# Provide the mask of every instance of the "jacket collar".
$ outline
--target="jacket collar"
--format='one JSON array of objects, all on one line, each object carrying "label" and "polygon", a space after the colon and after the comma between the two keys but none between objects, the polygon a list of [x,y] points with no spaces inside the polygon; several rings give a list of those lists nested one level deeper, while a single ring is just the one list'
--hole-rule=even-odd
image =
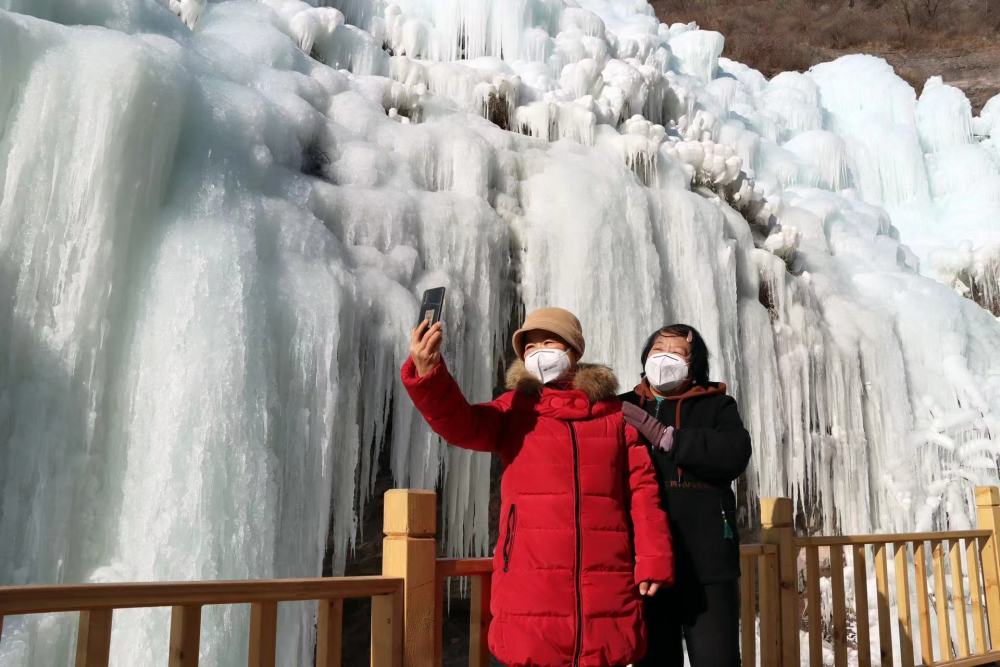
[{"label": "jacket collar", "polygon": [[[693,385],[682,393],[675,395],[664,397],[665,400],[678,401],[685,400],[690,398],[711,396],[715,395],[726,394],[727,390],[725,383],[711,383],[707,385]],[[650,387],[647,379],[643,378],[641,382],[634,388],[634,392],[644,401],[651,401],[657,398]]]},{"label": "jacket collar", "polygon": [[507,388],[516,392],[516,401],[538,414],[569,420],[584,419],[613,413],[620,408],[616,399],[618,381],[610,367],[594,364],[579,364],[572,379],[561,383],[544,386],[527,371],[523,361],[517,360],[508,369],[506,380]]},{"label": "jacket collar", "polygon": [[[675,416],[673,425],[675,429],[681,429],[681,408],[685,400],[723,394],[726,394],[726,385],[722,383],[711,383],[705,386],[699,385],[693,385],[680,394],[664,397],[665,401],[674,401]],[[639,406],[645,408],[646,403],[651,401],[655,402],[656,396],[650,387],[647,379],[643,378],[640,384],[633,389],[640,399]]]}]

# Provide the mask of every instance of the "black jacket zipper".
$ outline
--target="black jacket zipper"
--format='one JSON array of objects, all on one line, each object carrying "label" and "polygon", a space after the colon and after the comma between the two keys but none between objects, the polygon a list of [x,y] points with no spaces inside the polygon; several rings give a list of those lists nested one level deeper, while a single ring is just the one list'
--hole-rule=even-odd
[{"label": "black jacket zipper", "polygon": [[514,534],[516,526],[516,504],[512,504],[507,515],[507,527],[502,554],[503,556],[503,572],[508,573],[514,538]]},{"label": "black jacket zipper", "polygon": [[573,452],[574,496],[575,509],[574,513],[575,521],[576,558],[575,565],[575,591],[576,613],[576,629],[574,655],[572,663],[573,667],[578,667],[582,650],[583,636],[581,579],[582,561],[581,497],[581,488],[578,444],[575,431],[572,422],[567,422],[570,432]]}]

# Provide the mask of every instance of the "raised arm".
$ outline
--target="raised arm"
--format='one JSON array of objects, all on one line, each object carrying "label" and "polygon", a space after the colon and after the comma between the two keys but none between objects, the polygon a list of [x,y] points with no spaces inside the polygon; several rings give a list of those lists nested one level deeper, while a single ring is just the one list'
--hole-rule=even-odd
[{"label": "raised arm", "polygon": [[640,584],[640,591],[646,593],[641,583],[671,584],[674,579],[674,562],[670,532],[666,514],[662,507],[659,488],[648,452],[638,433],[632,426],[624,425],[629,469],[628,483],[629,505],[633,527],[635,558],[635,581]]},{"label": "raised arm", "polygon": [[509,407],[509,400],[505,395],[489,403],[470,405],[443,362],[439,363],[425,375],[418,376],[412,358],[408,358],[402,368],[402,381],[414,404],[434,432],[450,444],[475,451],[498,452],[504,415]]},{"label": "raised arm", "polygon": [[470,405],[442,360],[440,350],[442,335],[440,323],[428,327],[424,321],[411,334],[410,356],[404,364],[401,371],[402,381],[414,404],[432,429],[450,444],[475,451],[498,452],[505,412],[510,408],[510,398],[505,395],[489,403]]}]

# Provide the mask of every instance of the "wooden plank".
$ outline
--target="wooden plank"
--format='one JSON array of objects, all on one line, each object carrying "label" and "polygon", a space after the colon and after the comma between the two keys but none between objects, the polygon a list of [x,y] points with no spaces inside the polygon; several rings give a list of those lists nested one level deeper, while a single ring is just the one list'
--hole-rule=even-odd
[{"label": "wooden plank", "polygon": [[113,609],[102,609],[100,610],[86,610],[80,612],[77,638],[76,667],[107,667],[109,659]]},{"label": "wooden plank", "polygon": [[998,564],[998,540],[1000,540],[1000,490],[996,487],[977,487],[975,491],[975,499],[977,510],[977,524],[979,528],[989,532],[989,537],[979,540],[980,560],[984,582],[984,599],[987,615],[991,650],[1000,649],[1000,572]]},{"label": "wooden plank", "polygon": [[316,667],[341,667],[342,661],[343,626],[343,600],[339,599],[319,601],[317,613],[317,626]]},{"label": "wooden plank", "polygon": [[917,609],[920,632],[922,662],[929,665],[934,662],[933,651],[933,642],[931,634],[930,607],[927,585],[926,547],[925,542],[921,541],[914,544],[914,564],[915,574],[914,578],[917,601]]},{"label": "wooden plank", "polygon": [[985,527],[976,530],[890,534],[879,534],[840,536],[829,536],[795,537],[794,542],[797,547],[819,546],[852,545],[861,544],[865,545],[892,544],[905,542],[910,543],[924,541],[947,539],[969,539],[987,537],[989,532]]},{"label": "wooden plank", "polygon": [[249,639],[249,648],[248,667],[275,667],[276,654],[277,602],[257,602],[251,604],[251,613]]},{"label": "wooden plank", "polygon": [[971,654],[968,634],[967,611],[965,599],[961,553],[961,541],[952,539],[949,544],[949,552],[952,583],[952,594],[951,598],[955,616],[958,647],[958,657],[967,657]]},{"label": "wooden plank", "polygon": [[371,667],[403,667],[404,653],[404,631],[403,627],[405,611],[404,596],[404,591],[401,586],[398,591],[391,595],[374,596],[372,600],[371,637]]},{"label": "wooden plank", "polygon": [[[760,636],[760,664],[764,667],[780,664],[781,648],[781,612],[779,607],[781,593],[778,570],[778,556],[776,552],[762,555],[758,560],[758,573]],[[753,667],[752,663],[746,667]]]},{"label": "wooden plank", "polygon": [[822,616],[820,592],[819,571],[818,548],[813,546],[806,549],[806,564],[807,612],[808,616],[810,665],[822,665]]},{"label": "wooden plank", "polygon": [[391,629],[392,645],[392,658],[389,667],[404,667],[405,661],[405,586],[401,588],[388,597],[391,605],[391,610],[392,625]]},{"label": "wooden plank", "polygon": [[856,623],[856,632],[858,655],[858,667],[871,667],[871,653],[868,606],[867,585],[866,545],[852,545],[854,572],[854,580]]},{"label": "wooden plank", "polygon": [[757,573],[756,562],[756,557],[741,554],[740,601],[741,654],[743,663],[749,667],[756,665],[756,593],[755,595]]},{"label": "wooden plank", "polygon": [[966,564],[969,582],[973,631],[976,654],[983,654],[987,652],[984,616],[984,609],[981,591],[981,571],[979,565],[979,540],[966,540]]},{"label": "wooden plank", "polygon": [[830,554],[832,595],[832,620],[834,655],[834,661],[835,667],[847,667],[847,625],[844,577],[843,546],[836,546],[831,548]]},{"label": "wooden plank", "polygon": [[[433,665],[437,667],[443,664],[443,654],[445,602],[446,592],[450,583],[447,577],[443,576],[439,567],[437,579],[435,583],[434,617],[433,621],[434,625],[434,660]],[[442,562],[439,559],[438,564]]]},{"label": "wooden plank", "polygon": [[897,598],[898,631],[900,652],[900,664],[904,667],[913,667],[914,663],[911,611],[908,576],[907,543],[896,543],[894,557]]},{"label": "wooden plank", "polygon": [[491,575],[473,577],[471,583],[470,610],[470,618],[469,663],[470,667],[490,667],[491,657],[488,645],[488,632],[491,620],[490,606],[491,596]]},{"label": "wooden plank", "polygon": [[935,597],[939,638],[939,647],[944,661],[951,661],[954,657],[950,634],[950,627],[948,607],[948,594],[945,581],[944,554],[943,544],[940,540],[931,541],[933,557],[933,566],[935,581]]},{"label": "wooden plank", "polygon": [[389,489],[384,495],[383,532],[386,536],[397,536],[435,538],[437,515],[436,492],[430,490],[408,489]]},{"label": "wooden plank", "polygon": [[371,576],[352,577],[235,581],[167,582],[0,587],[0,615],[10,615],[104,609],[151,607],[196,606],[274,601],[304,601],[335,598],[362,598],[393,593],[401,577]]},{"label": "wooden plank", "polygon": [[436,564],[437,572],[437,576],[442,579],[453,577],[462,577],[483,575],[492,573],[493,567],[492,558],[472,558],[468,559],[438,559]]},{"label": "wooden plank", "polygon": [[436,590],[438,578],[437,545],[435,538],[436,520],[436,496],[433,492],[395,489],[385,493],[384,529],[385,535],[382,545],[382,575],[404,577],[404,660],[408,667],[430,667],[435,655],[436,631],[434,616],[436,607]]},{"label": "wooden plank", "polygon": [[200,629],[201,623],[201,606],[174,606],[171,610],[171,623],[170,630],[168,667],[197,667],[199,663]]},{"label": "wooden plank", "polygon": [[393,634],[394,624],[392,602],[389,596],[377,596],[372,598],[371,607],[370,667],[387,667],[392,664],[394,651],[393,640]]},{"label": "wooden plank", "polygon": [[740,545],[740,555],[744,557],[757,557],[772,554],[777,554],[778,552],[777,546],[773,544],[761,543],[749,543]]},{"label": "wooden plank", "polygon": [[405,642],[405,662],[408,667],[421,667],[430,663],[435,653],[435,637],[434,616],[436,601],[436,541],[432,538],[424,538],[386,535],[383,541],[382,571],[385,576],[405,576],[404,610]]},{"label": "wooden plank", "polygon": [[944,667],[977,667],[987,665],[995,665],[995,663],[1000,662],[1000,651],[996,651],[985,654],[957,660],[947,663],[939,663]]},{"label": "wooden plank", "polygon": [[891,622],[887,560],[885,544],[876,544],[874,549],[879,635],[880,665],[884,667],[891,667],[893,663],[893,650],[890,626]]},{"label": "wooden plank", "polygon": [[779,664],[791,666],[799,664],[799,601],[797,559],[798,553],[795,544],[793,521],[793,508],[791,500],[787,498],[760,498],[761,516],[761,534],[763,543],[776,545],[778,550],[778,572],[781,595],[779,607],[781,618],[780,638],[781,642],[781,656]]},{"label": "wooden plank", "polygon": [[1,613],[0,616],[0,639],[2,639],[3,635],[4,621],[4,617]]},{"label": "wooden plank", "polygon": [[1000,571],[998,571],[996,538],[980,541],[980,561],[984,582],[984,595],[986,607],[991,650],[995,648],[1000,648]]}]

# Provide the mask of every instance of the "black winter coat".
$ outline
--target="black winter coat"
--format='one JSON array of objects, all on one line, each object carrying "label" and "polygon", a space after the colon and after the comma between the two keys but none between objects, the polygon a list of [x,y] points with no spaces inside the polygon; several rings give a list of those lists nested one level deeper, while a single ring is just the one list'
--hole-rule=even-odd
[{"label": "black winter coat", "polygon": [[635,390],[621,395],[620,399],[640,406],[664,424],[675,428],[672,450],[668,453],[654,447],[650,448],[673,538],[675,559],[675,581],[696,581],[703,584],[730,581],[739,577],[739,540],[736,525],[736,503],[731,483],[743,473],[751,457],[751,439],[741,420],[736,401],[726,394],[726,386],[720,383],[693,387],[682,394],[657,401],[644,380]]}]

